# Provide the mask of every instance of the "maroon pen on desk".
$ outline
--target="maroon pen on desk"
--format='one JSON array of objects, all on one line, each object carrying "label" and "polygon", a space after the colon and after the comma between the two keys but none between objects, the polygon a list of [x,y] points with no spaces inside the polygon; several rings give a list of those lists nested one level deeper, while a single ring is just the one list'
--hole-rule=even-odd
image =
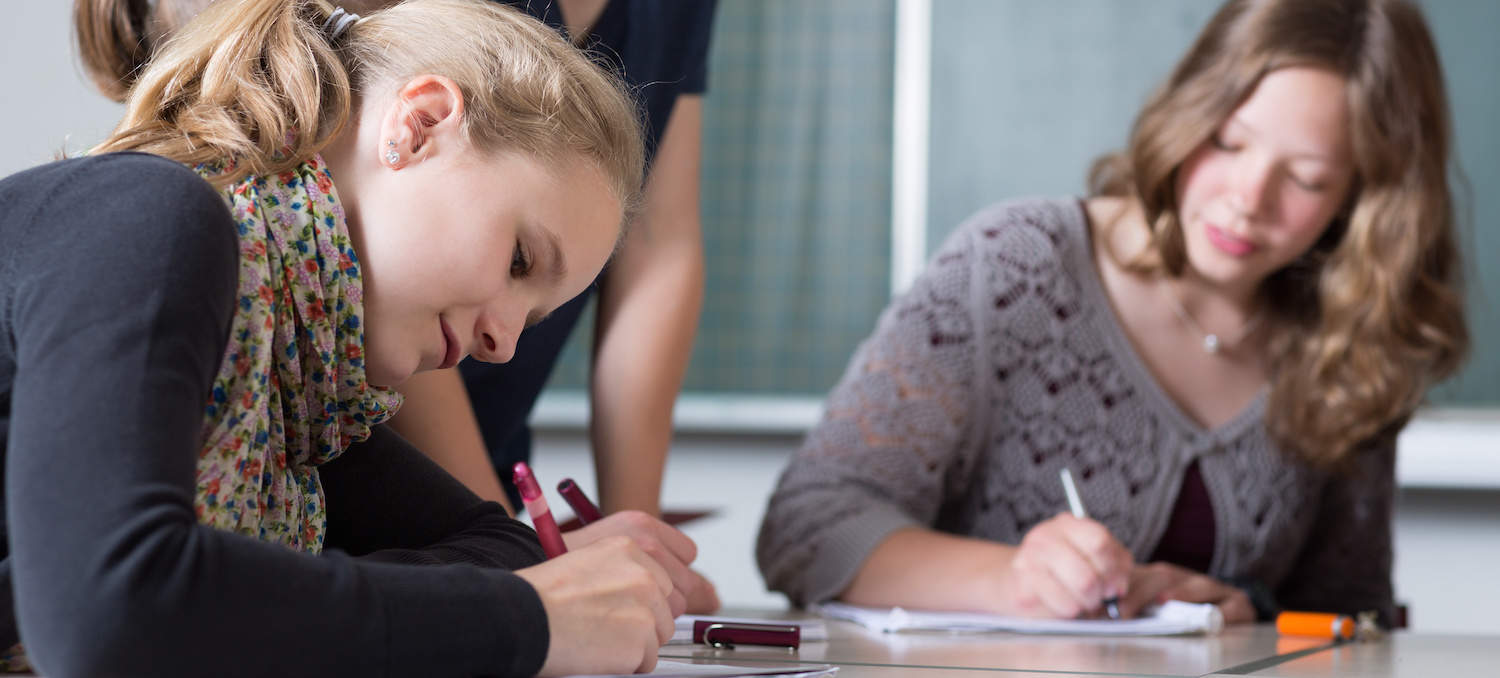
[{"label": "maroon pen on desk", "polygon": [[517,462],[513,469],[513,481],[522,496],[523,503],[531,518],[546,555],[550,560],[566,553],[567,549],[561,535],[560,529],[552,515],[534,474],[525,462]]},{"label": "maroon pen on desk", "polygon": [[749,623],[718,621],[707,618],[694,621],[693,642],[697,644],[706,644],[718,648],[732,648],[738,644],[772,646],[796,649],[800,647],[801,629],[798,625]]},{"label": "maroon pen on desk", "polygon": [[570,478],[566,478],[559,482],[557,489],[573,510],[580,523],[585,526],[602,519],[603,515],[596,505],[591,501],[577,484]]}]

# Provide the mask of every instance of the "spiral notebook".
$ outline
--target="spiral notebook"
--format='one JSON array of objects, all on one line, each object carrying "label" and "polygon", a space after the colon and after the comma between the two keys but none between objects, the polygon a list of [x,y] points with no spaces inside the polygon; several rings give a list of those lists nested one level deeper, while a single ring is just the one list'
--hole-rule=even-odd
[{"label": "spiral notebook", "polygon": [[815,606],[813,610],[825,617],[855,622],[873,630],[884,632],[909,632],[913,631],[967,633],[996,631],[1035,634],[1137,636],[1216,634],[1222,630],[1224,622],[1222,613],[1216,605],[1169,601],[1137,618],[1126,620],[1088,619],[1036,619],[983,614],[908,610],[901,608],[872,608],[833,602]]}]

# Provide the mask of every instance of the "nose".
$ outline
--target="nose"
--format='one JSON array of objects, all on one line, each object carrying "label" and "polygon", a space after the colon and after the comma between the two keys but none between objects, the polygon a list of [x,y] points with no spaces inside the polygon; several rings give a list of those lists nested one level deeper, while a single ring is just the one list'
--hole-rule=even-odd
[{"label": "nose", "polygon": [[478,360],[490,363],[505,363],[512,359],[520,331],[524,328],[525,318],[525,311],[505,309],[499,305],[481,314],[476,323],[475,330],[476,347],[473,356]]},{"label": "nose", "polygon": [[1234,184],[1230,193],[1231,206],[1242,216],[1249,217],[1257,216],[1266,206],[1274,168],[1268,163],[1253,157],[1245,157],[1239,162],[1234,175]]}]

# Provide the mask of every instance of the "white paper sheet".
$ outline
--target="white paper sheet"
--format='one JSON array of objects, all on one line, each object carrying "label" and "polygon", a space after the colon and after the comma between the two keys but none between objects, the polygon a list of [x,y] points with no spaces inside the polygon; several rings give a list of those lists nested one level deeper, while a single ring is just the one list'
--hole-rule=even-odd
[{"label": "white paper sheet", "polygon": [[1088,619],[1033,619],[984,614],[908,610],[901,608],[871,608],[832,602],[813,607],[815,611],[826,617],[852,621],[871,629],[884,632],[927,631],[964,633],[998,631],[1038,634],[1079,635],[1126,635],[1143,636],[1197,634],[1218,634],[1224,626],[1222,613],[1216,605],[1169,601],[1144,616],[1128,620]]}]

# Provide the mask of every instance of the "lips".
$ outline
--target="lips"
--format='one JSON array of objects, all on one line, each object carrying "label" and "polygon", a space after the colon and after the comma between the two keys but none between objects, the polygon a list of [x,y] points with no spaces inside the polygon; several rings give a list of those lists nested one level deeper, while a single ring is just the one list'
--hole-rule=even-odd
[{"label": "lips", "polygon": [[437,369],[448,369],[453,367],[462,359],[462,352],[459,341],[445,320],[439,319],[441,329],[444,339],[445,354],[442,362],[438,365]]},{"label": "lips", "polygon": [[1232,235],[1211,224],[1205,224],[1205,234],[1210,243],[1229,256],[1239,258],[1247,256],[1253,253],[1259,248],[1254,242]]}]

